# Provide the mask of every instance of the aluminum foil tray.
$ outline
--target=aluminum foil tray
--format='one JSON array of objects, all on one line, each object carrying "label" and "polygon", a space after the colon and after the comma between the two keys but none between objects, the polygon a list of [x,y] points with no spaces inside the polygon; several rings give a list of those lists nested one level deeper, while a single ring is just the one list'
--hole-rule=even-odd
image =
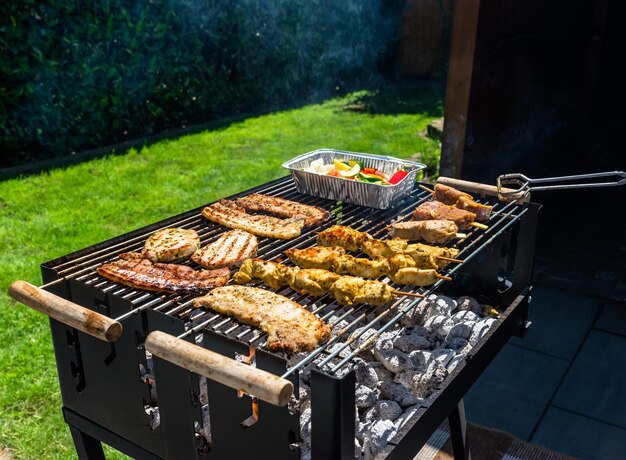
[{"label": "aluminum foil tray", "polygon": [[[393,207],[404,195],[408,195],[415,185],[418,172],[427,166],[423,164],[392,157],[330,149],[318,149],[294,158],[287,162],[283,163],[283,167],[291,171],[292,177],[299,192],[330,199],[381,209],[387,209]],[[320,158],[327,164],[332,163],[333,159],[346,160],[358,160],[366,167],[377,169],[391,176],[401,167],[408,172],[407,176],[397,184],[386,186],[331,176],[327,176],[305,171],[303,170],[310,166],[311,162]]]}]

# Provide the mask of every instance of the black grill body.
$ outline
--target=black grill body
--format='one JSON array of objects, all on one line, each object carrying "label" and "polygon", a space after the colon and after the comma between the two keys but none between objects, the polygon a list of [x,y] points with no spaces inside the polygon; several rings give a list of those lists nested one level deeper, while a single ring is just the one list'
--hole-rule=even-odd
[{"label": "black grill body", "polygon": [[[240,424],[252,414],[251,398],[161,359],[147,356],[142,344],[149,332],[159,330],[176,336],[182,334],[193,320],[188,311],[175,309],[192,298],[142,292],[111,283],[95,274],[95,267],[121,253],[137,250],[151,233],[161,228],[184,224],[200,230],[203,244],[225,230],[200,218],[202,207],[43,264],[42,273],[44,283],[65,279],[47,289],[85,307],[114,318],[122,317],[123,334],[116,343],[106,343],[51,319],[50,324],[66,422],[69,426],[80,458],[103,458],[100,442],[104,442],[135,458],[199,459],[258,458],[299,459],[299,413],[258,401],[259,421],[247,428]],[[436,287],[438,293],[473,296],[503,309],[501,318],[448,377],[441,388],[433,393],[411,422],[414,426],[400,439],[396,439],[389,458],[412,458],[444,418],[458,413],[458,405],[463,396],[510,337],[525,333],[531,278],[538,204],[528,203],[521,205],[495,206],[501,220],[490,222],[492,233],[483,235],[474,229],[460,248],[467,247],[465,262],[454,270],[454,281]],[[341,375],[323,368],[313,370],[311,376],[312,428],[312,459],[354,459],[354,415],[355,385],[353,372]],[[391,219],[409,215],[414,207],[430,197],[417,188],[394,209],[377,210],[299,195],[290,179],[284,178],[236,195],[246,195],[253,192],[270,194],[332,209],[333,219],[324,226],[340,223],[384,237],[384,229]],[[200,335],[188,335],[185,339],[232,358],[238,355],[247,356],[254,346],[257,367],[281,376],[288,370],[284,357],[265,351],[262,338],[225,320],[230,329],[219,326],[206,327]],[[313,229],[296,239],[287,241],[269,240],[261,242],[259,257],[276,258],[287,248],[312,246],[314,239]],[[320,316],[344,308],[329,303],[317,312]],[[378,312],[373,308],[356,326],[365,324]],[[298,372],[288,376],[298,392]],[[435,288],[420,288],[413,291],[426,293]],[[290,297],[304,300],[292,291]]]}]

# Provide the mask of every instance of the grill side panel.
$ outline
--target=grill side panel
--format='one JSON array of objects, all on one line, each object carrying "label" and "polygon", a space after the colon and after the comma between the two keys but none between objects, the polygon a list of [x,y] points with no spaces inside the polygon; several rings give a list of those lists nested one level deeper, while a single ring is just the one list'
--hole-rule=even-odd
[{"label": "grill side panel", "polygon": [[[151,414],[146,413],[145,405],[150,403],[151,398],[148,386],[141,381],[140,365],[146,366],[145,355],[138,347],[138,340],[142,340],[144,327],[140,315],[135,315],[123,322],[124,332],[118,341],[113,344],[104,342],[68,327],[54,320],[50,320],[52,337],[64,407],[129,440],[157,456],[165,455],[165,438],[161,427],[151,428],[153,422]],[[72,284],[68,299],[101,313],[114,316],[128,310],[123,301],[114,301],[97,290],[88,286]]]}]

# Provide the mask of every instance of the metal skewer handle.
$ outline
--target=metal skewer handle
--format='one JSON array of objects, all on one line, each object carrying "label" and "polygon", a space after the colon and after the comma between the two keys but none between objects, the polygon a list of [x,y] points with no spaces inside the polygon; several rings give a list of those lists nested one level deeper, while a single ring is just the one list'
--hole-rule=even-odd
[{"label": "metal skewer handle", "polygon": [[[502,200],[509,200],[521,193],[525,196],[532,192],[540,191],[589,188],[620,186],[626,184],[626,172],[622,171],[611,171],[606,172],[554,177],[548,178],[532,179],[520,173],[514,173],[502,175],[497,178],[498,197]],[[607,182],[594,181],[585,183],[567,184],[561,183],[582,180],[596,180],[608,177],[621,177],[621,179]],[[517,185],[516,189],[505,189],[504,186],[510,186]],[[547,184],[549,185],[538,186],[536,184]]]},{"label": "metal skewer handle", "polygon": [[154,331],[149,334],[144,342],[146,350],[159,357],[190,371],[206,377],[234,389],[243,391],[271,404],[285,407],[293,393],[294,387],[290,381],[263,370],[244,364],[199,346],[160,331]]},{"label": "metal skewer handle", "polygon": [[118,321],[76,304],[68,300],[46,291],[22,280],[17,280],[12,283],[8,291],[9,295],[17,301],[71,327],[104,341],[115,342],[120,336],[122,332],[122,325]]}]

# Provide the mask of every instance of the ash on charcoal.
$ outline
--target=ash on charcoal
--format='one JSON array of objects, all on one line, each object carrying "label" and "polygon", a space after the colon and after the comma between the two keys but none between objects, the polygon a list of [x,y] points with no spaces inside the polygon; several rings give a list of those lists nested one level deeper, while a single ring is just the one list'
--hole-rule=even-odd
[{"label": "ash on charcoal", "polygon": [[[339,335],[342,330],[346,328],[349,324],[349,322],[345,320],[341,320],[332,327],[331,334],[333,336]],[[330,323],[334,323],[334,321],[329,321]]]},{"label": "ash on charcoal", "polygon": [[432,354],[430,351],[420,350],[416,350],[408,354],[413,364],[413,369],[421,373],[425,372],[427,368],[428,364],[432,359]]},{"label": "ash on charcoal", "polygon": [[444,343],[444,347],[451,349],[458,353],[460,352],[465,353],[469,352],[471,350],[471,346],[468,340],[462,338],[456,337],[448,338]]},{"label": "ash on charcoal", "polygon": [[430,341],[428,332],[425,328],[417,326],[411,326],[406,330],[419,327],[420,328],[407,334],[399,335],[393,340],[393,346],[398,349],[406,353],[409,353],[414,350],[429,349],[432,345],[431,341]]},{"label": "ash on charcoal", "polygon": [[359,360],[354,367],[355,374],[357,382],[371,388],[375,388],[378,382],[382,380],[390,380],[393,378],[393,374],[389,371],[379,362],[366,362],[363,360]]},{"label": "ash on charcoal", "polygon": [[386,420],[394,421],[401,415],[402,411],[400,406],[397,402],[389,400],[380,400],[375,403],[371,408],[366,411],[364,415],[364,419],[367,423],[369,421]]},{"label": "ash on charcoal", "polygon": [[449,297],[441,295],[436,295],[432,294],[426,299],[430,300],[429,308],[427,313],[428,317],[435,316],[450,316],[453,311],[457,309],[457,302],[453,299]]},{"label": "ash on charcoal", "polygon": [[356,396],[356,407],[359,409],[366,409],[374,405],[377,400],[376,393],[372,388],[362,385],[357,385],[355,390]]},{"label": "ash on charcoal", "polygon": [[368,434],[364,438],[363,448],[366,459],[373,458],[380,454],[387,445],[389,440],[395,433],[395,425],[389,420],[377,420],[371,427]]},{"label": "ash on charcoal", "polygon": [[[396,430],[395,437],[402,438],[410,429],[414,425],[410,421],[412,417],[416,414],[424,400],[423,398],[417,398],[419,402],[415,405],[404,409],[406,410],[403,413],[394,423]],[[393,437],[388,440],[391,441]]]},{"label": "ash on charcoal", "polygon": [[458,310],[470,311],[476,314],[476,315],[480,315],[482,311],[482,307],[479,302],[475,299],[471,297],[467,296],[462,296],[457,299],[457,306]]},{"label": "ash on charcoal", "polygon": [[382,382],[379,382],[377,388],[380,394],[380,398],[397,402],[401,406],[405,407],[414,405],[420,402],[419,398],[415,397],[404,385],[389,381]]},{"label": "ash on charcoal", "polygon": [[[454,350],[449,349],[445,348],[441,348],[439,349],[433,350],[432,355],[432,359],[438,363],[441,367],[446,367],[450,360],[454,357],[455,353]],[[429,365],[430,366],[432,365],[432,361]]]},{"label": "ash on charcoal", "polygon": [[456,367],[459,363],[460,363],[465,359],[465,355],[464,353],[460,353],[460,354],[455,355],[452,360],[448,363],[446,369],[447,367],[448,372],[452,372]]},{"label": "ash on charcoal", "polygon": [[455,324],[449,331],[446,337],[446,341],[456,337],[464,339],[469,339],[472,333],[474,327],[476,323],[472,321],[467,322],[463,322]]},{"label": "ash on charcoal", "polygon": [[456,325],[450,318],[440,315],[438,316],[433,316],[428,319],[424,325],[427,328],[434,334],[441,338],[445,338],[450,330]]},{"label": "ash on charcoal", "polygon": [[350,335],[350,340],[355,339],[349,346],[353,349],[357,349],[362,345],[369,339],[377,334],[377,330],[372,328],[366,330],[362,327],[357,329]]},{"label": "ash on charcoal", "polygon": [[447,375],[447,370],[440,365],[437,361],[433,361],[428,367],[427,371],[423,373],[408,370],[395,376],[394,381],[403,385],[410,389],[411,393],[415,396],[422,398],[428,397],[443,381]]},{"label": "ash on charcoal", "polygon": [[497,320],[493,318],[486,318],[479,321],[474,325],[471,336],[470,335],[469,341],[471,345],[475,345],[481,338],[485,336],[485,335],[491,327]]},{"label": "ash on charcoal", "polygon": [[343,345],[339,343],[334,343],[327,348],[328,353],[331,354],[335,352],[339,351],[338,357],[343,358],[347,357],[351,352],[352,351],[349,347],[345,347],[342,349]]},{"label": "ash on charcoal", "polygon": [[375,421],[361,421],[359,420],[356,425],[355,432],[355,438],[362,443],[363,443],[365,436],[369,434],[369,431],[374,422]]},{"label": "ash on charcoal", "polygon": [[410,357],[405,353],[396,349],[380,349],[376,348],[373,353],[376,357],[386,369],[394,373],[398,373],[408,369],[412,368],[412,362]]},{"label": "ash on charcoal", "polygon": [[401,319],[401,324],[405,326],[409,326],[418,324],[422,324],[426,318],[426,313],[430,305],[430,301],[427,299],[423,299],[413,308],[406,313]]},{"label": "ash on charcoal", "polygon": [[310,446],[311,442],[311,407],[307,407],[300,415],[300,434],[303,441],[305,445]]},{"label": "ash on charcoal", "polygon": [[480,316],[472,311],[468,310],[460,310],[452,315],[451,318],[455,323],[466,323],[479,321],[481,318]]}]

